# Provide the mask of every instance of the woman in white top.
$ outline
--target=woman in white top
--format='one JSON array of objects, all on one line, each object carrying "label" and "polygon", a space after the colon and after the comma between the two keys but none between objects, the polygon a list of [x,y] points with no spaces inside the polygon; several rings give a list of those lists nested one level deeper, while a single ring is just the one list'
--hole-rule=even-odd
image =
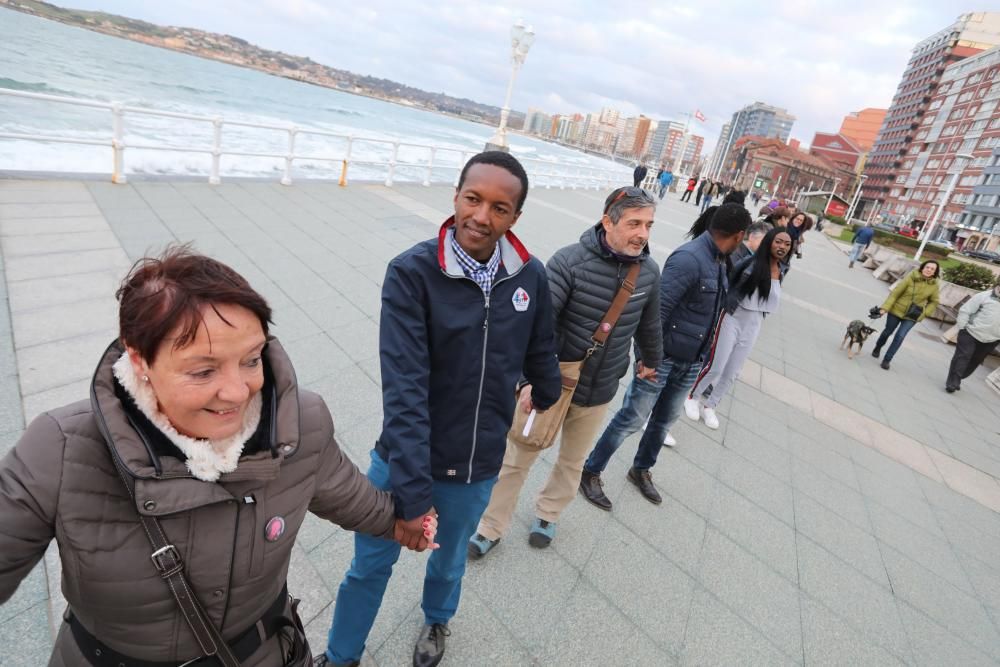
[{"label": "woman in white top", "polygon": [[748,357],[759,334],[762,323],[767,314],[777,312],[781,290],[781,282],[787,269],[786,259],[792,248],[792,238],[784,228],[774,228],[765,235],[755,253],[735,266],[729,276],[729,290],[726,297],[725,309],[718,326],[711,363],[704,368],[685,404],[685,413],[693,420],[703,419],[708,428],[717,429],[720,424],[715,409],[730,389]]}]

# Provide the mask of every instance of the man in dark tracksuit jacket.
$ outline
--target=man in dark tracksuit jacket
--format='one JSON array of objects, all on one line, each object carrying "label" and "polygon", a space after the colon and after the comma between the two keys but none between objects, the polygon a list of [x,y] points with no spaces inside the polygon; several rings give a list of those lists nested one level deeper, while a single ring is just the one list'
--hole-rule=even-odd
[{"label": "man in dark tracksuit jacket", "polygon": [[726,293],[726,256],[739,246],[751,221],[749,214],[742,205],[733,203],[720,206],[711,219],[707,231],[676,249],[668,258],[661,273],[660,314],[663,331],[664,358],[651,380],[636,376],[630,384],[622,407],[615,415],[596,444],[584,466],[580,491],[593,505],[611,511],[611,502],[603,492],[600,475],[625,438],[641,429],[648,416],[649,420],[627,477],[651,503],[660,504],[661,498],[651,479],[650,469],[655,465],[659,451],[671,426],[675,422],[708,354]]},{"label": "man in dark tracksuit jacket", "polygon": [[[662,358],[662,333],[659,317],[659,270],[648,249],[649,232],[654,223],[655,199],[643,189],[625,187],[614,190],[606,201],[602,221],[584,232],[578,243],[559,249],[546,265],[553,302],[553,309],[560,362],[577,362],[586,358],[589,350],[594,350],[584,365],[562,428],[556,459],[535,504],[535,516],[528,543],[537,548],[547,547],[555,535],[556,525],[563,511],[577,495],[583,464],[629,365],[629,352],[634,338],[642,364],[651,374]],[[503,465],[489,504],[470,543],[470,556],[480,558],[493,548],[509,530],[520,491],[541,451],[509,439]],[[640,265],[632,293],[603,347],[595,349],[593,335],[623,284],[632,265]]]},{"label": "man in dark tracksuit jacket", "polygon": [[[519,217],[527,190],[527,177],[518,161],[506,153],[486,152],[473,157],[462,171],[455,199],[455,215],[444,223],[437,238],[419,244],[393,259],[383,283],[380,341],[384,418],[383,430],[372,454],[368,477],[377,488],[393,491],[397,514],[404,520],[402,542],[420,547],[425,537],[421,519],[437,514],[439,547],[428,560],[422,602],[426,624],[414,649],[413,664],[421,667],[435,665],[443,658],[448,623],[457,610],[467,554],[466,546],[488,501],[502,463],[519,379],[523,376],[533,385],[531,404],[543,411],[558,401],[561,384],[554,337],[551,299],[545,269],[509,230]],[[338,593],[325,659],[330,664],[358,664],[400,549],[400,543],[355,535],[355,556]]]}]

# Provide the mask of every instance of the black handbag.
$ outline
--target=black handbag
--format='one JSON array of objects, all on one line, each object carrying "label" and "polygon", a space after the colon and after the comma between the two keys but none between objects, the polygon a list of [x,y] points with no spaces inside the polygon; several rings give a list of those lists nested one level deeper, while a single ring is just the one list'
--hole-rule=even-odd
[{"label": "black handbag", "polygon": [[923,313],[924,309],[923,307],[916,304],[915,299],[916,286],[914,283],[913,287],[912,298],[913,300],[905,312],[903,319],[916,321],[919,320]]}]

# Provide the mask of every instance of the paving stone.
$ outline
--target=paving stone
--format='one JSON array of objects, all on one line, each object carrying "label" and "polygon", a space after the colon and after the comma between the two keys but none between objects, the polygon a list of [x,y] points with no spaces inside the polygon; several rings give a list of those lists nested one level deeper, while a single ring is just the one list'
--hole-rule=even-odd
[{"label": "paving stone", "polygon": [[114,327],[118,317],[118,303],[109,295],[101,298],[64,304],[31,310],[19,314],[14,323],[14,340],[18,349],[58,341],[64,341],[79,337],[108,332],[110,327]]},{"label": "paving stone", "polygon": [[127,272],[132,262],[121,249],[108,249],[55,253],[44,255],[35,255],[9,258],[4,262],[7,282],[55,276],[62,276],[111,270],[123,275]]},{"label": "paving stone", "polygon": [[32,394],[23,396],[24,416],[25,423],[28,424],[41,413],[79,401],[88,400],[91,381],[87,376],[78,380]]},{"label": "paving stone", "polygon": [[755,627],[786,654],[792,656],[802,655],[800,615],[797,588],[764,563],[714,529],[710,529],[707,535],[699,578],[703,585],[738,615]]},{"label": "paving stone", "polygon": [[22,404],[17,382],[14,376],[0,377],[0,432],[6,433],[19,432],[25,428],[25,422],[22,410]]},{"label": "paving stone", "polygon": [[867,509],[861,494],[849,487],[817,470],[813,466],[796,459],[793,463],[793,486],[797,489],[865,531],[871,530]]},{"label": "paving stone", "polygon": [[950,543],[942,538],[926,532],[898,515],[877,505],[870,505],[869,510],[875,536],[882,542],[886,543],[907,554],[927,569],[968,593],[972,593],[973,589],[958,560]]},{"label": "paving stone", "polygon": [[942,665],[996,665],[996,661],[967,642],[959,638],[931,619],[925,614],[904,603],[900,603],[899,610],[907,633],[912,644],[913,664],[931,667]]},{"label": "paving stone", "polygon": [[21,582],[14,594],[0,608],[0,629],[8,621],[37,605],[46,601],[49,597],[44,565],[40,561]]},{"label": "paving stone", "polygon": [[19,373],[22,395],[28,396],[91,377],[94,368],[100,359],[100,356],[117,335],[117,330],[110,328],[103,332],[86,335],[63,341],[45,343],[18,349]]},{"label": "paving stone", "polygon": [[867,639],[884,648],[903,660],[909,660],[909,646],[896,607],[896,600],[892,593],[880,586],[874,585],[872,581],[800,533],[797,540],[801,588],[810,596],[821,603]]},{"label": "paving stone", "polygon": [[0,460],[4,457],[8,451],[14,447],[23,433],[23,430],[14,430],[0,433]]},{"label": "paving stone", "polygon": [[884,546],[882,550],[889,577],[896,595],[922,611],[955,634],[992,656],[994,660],[1000,661],[1000,636],[980,601],[947,582],[890,546]]},{"label": "paving stone", "polygon": [[696,592],[692,608],[685,643],[680,659],[680,665],[784,665],[801,664],[801,656],[795,659],[786,655],[759,631],[734,613],[716,598],[702,588]]},{"label": "paving stone", "polygon": [[[653,480],[660,489],[664,502],[658,506],[652,504],[636,493],[624,494],[614,509],[612,516],[690,575],[697,572],[707,524],[705,519],[689,509],[671,496],[669,490],[661,487],[662,482],[657,474]],[[669,530],[655,530],[660,525],[670,526]]]},{"label": "paving stone", "polygon": [[41,602],[0,624],[0,641],[5,648],[3,661],[4,667],[36,667],[40,665],[47,664],[53,648],[53,639],[50,633],[48,622],[48,604]]},{"label": "paving stone", "polygon": [[722,482],[788,525],[794,525],[794,516],[791,486],[781,480],[749,463],[744,457],[730,451],[723,454],[719,477]]},{"label": "paving stone", "polygon": [[347,429],[367,418],[378,418],[381,414],[381,391],[356,365],[342,369],[334,374],[311,383],[307,388],[321,395],[327,403],[336,423],[340,428]]},{"label": "paving stone", "polygon": [[74,304],[79,302],[103,298],[114,303],[114,294],[123,276],[112,271],[99,271],[94,273],[52,277],[13,282],[8,287],[11,311],[16,315],[20,312],[60,305]]},{"label": "paving stone", "polygon": [[6,236],[0,239],[5,257],[9,259],[21,256],[42,255],[60,252],[72,252],[102,249],[113,249],[119,247],[118,238],[108,229],[70,233],[58,233],[15,236]]},{"label": "paving stone", "polygon": [[889,590],[889,582],[882,559],[878,543],[871,534],[856,527],[848,521],[802,493],[797,491],[795,495],[795,525],[797,530],[858,570],[875,582]]},{"label": "paving stone", "polygon": [[[586,664],[618,664],[624,656],[628,656],[628,661],[634,664],[672,665],[676,663],[672,657],[657,646],[655,642],[642,632],[593,587],[582,581],[574,590],[566,605],[562,619],[553,627],[548,641],[535,656],[537,664],[570,667]],[[583,639],[597,636],[603,639],[599,642],[590,642]]]},{"label": "paving stone", "polygon": [[805,663],[809,665],[849,665],[856,666],[869,665],[873,666],[900,665],[906,664],[884,649],[869,641],[853,630],[841,619],[820,604],[804,595],[801,601]]},{"label": "paving stone", "polygon": [[791,483],[792,478],[791,469],[791,457],[787,450],[748,430],[735,421],[727,429],[725,443],[726,447],[734,450],[754,465],[786,483]]},{"label": "paving stone", "polygon": [[735,542],[767,564],[792,583],[797,585],[798,576],[797,572],[795,538],[793,529],[789,525],[774,517],[744,497],[724,486],[719,486],[716,490],[716,498],[710,518],[710,524]]}]

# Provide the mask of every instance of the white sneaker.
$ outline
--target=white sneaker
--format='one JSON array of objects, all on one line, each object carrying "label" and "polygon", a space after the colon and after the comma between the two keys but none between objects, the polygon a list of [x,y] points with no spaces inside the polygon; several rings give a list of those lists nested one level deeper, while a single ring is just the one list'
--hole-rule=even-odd
[{"label": "white sneaker", "polygon": [[663,445],[668,447],[672,447],[676,446],[677,442],[673,436],[668,432],[667,433],[664,440]]},{"label": "white sneaker", "polygon": [[707,427],[714,430],[719,428],[720,424],[719,420],[713,408],[704,407],[702,410],[701,415]]},{"label": "white sneaker", "polygon": [[689,398],[684,401],[684,410],[687,417],[694,421],[698,421],[700,417],[700,413],[701,407],[700,403],[697,399]]}]

